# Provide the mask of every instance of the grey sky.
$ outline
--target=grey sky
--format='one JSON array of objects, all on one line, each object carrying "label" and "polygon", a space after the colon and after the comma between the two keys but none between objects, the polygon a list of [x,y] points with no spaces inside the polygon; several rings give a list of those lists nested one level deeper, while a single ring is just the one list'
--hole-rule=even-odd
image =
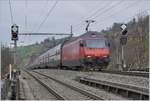
[{"label": "grey sky", "polygon": [[[65,33],[69,33],[70,31],[70,25],[73,25],[73,31],[75,35],[80,35],[85,32],[85,25],[86,25],[84,21],[87,17],[94,18],[95,21],[96,19],[96,23],[93,23],[90,28],[92,30],[101,31],[101,30],[111,26],[114,22],[126,22],[133,18],[134,15],[139,13],[148,9],[150,4],[150,0],[86,0],[78,1],[80,0],[75,1],[71,0],[59,0],[56,6],[45,22],[41,27],[40,30],[37,30],[38,27],[47,14],[49,10],[53,5],[56,1],[54,0],[27,0],[27,4],[25,0],[10,0],[12,5],[12,9],[14,21],[18,26],[19,24],[19,32],[44,32]],[[6,43],[4,42],[10,43],[11,41],[10,26],[12,25],[11,20],[11,18],[9,6],[9,0],[0,0],[0,36],[1,42]],[[23,45],[25,45],[37,42],[35,41],[40,41],[44,39],[49,36],[20,36],[19,38],[19,42],[24,41]],[[25,26],[25,15],[27,19],[27,26]],[[99,12],[95,13],[99,8]],[[58,36],[61,37],[63,36]]]}]

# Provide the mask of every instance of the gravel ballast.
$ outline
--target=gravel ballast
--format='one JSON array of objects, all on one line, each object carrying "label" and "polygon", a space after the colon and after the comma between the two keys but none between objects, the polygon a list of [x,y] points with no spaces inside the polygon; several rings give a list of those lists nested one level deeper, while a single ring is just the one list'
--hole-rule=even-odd
[{"label": "gravel ballast", "polygon": [[[57,79],[66,83],[74,86],[79,88],[90,92],[97,95],[101,96],[101,98],[108,100],[127,100],[127,98],[122,97],[108,92],[103,90],[101,90],[91,87],[88,86],[80,83],[73,80],[71,79],[74,79],[77,75],[74,73],[72,72],[74,72],[78,73],[75,71],[65,71],[70,73],[66,74],[64,70],[63,72],[61,71],[53,70],[55,71],[51,70],[45,70],[47,71],[43,70],[35,70],[41,73],[45,73],[45,74]],[[67,78],[66,76],[68,75],[69,77]],[[63,74],[64,72],[64,76]],[[61,73],[58,73],[59,72]],[[69,76],[70,75],[72,76]]]},{"label": "gravel ballast", "polygon": [[56,100],[56,98],[51,94],[40,84],[33,78],[26,73],[22,71],[22,73],[21,77],[24,81],[26,83],[24,83],[27,87],[28,85],[28,91],[27,88],[25,88],[26,92],[25,90],[25,95],[29,95],[24,97],[26,98],[24,99],[29,100],[47,100],[51,99],[52,100]]},{"label": "gravel ballast", "polygon": [[99,72],[80,72],[76,71],[64,70],[46,69],[38,69],[40,70],[36,70],[34,71],[38,71],[48,74],[53,74],[59,76],[72,80],[76,78],[77,76],[81,76],[86,77],[84,76],[91,78],[93,78],[99,80],[108,81],[116,83],[121,83],[125,84],[139,87],[149,89],[149,78],[148,78],[133,76],[122,75],[116,74],[103,73]]}]

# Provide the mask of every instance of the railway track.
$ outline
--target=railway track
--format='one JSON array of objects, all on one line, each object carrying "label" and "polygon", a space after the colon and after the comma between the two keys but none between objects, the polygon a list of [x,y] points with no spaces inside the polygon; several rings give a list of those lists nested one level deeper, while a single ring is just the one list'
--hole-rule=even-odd
[{"label": "railway track", "polygon": [[149,72],[139,71],[109,71],[103,70],[100,72],[105,73],[118,74],[122,75],[135,76],[144,77],[149,78]]},{"label": "railway track", "polygon": [[108,81],[100,80],[95,79],[86,77],[79,77],[81,76],[77,77],[77,80],[81,83],[94,87],[107,90],[108,92],[112,92],[123,96],[128,97],[132,99],[139,100],[145,100],[149,99],[149,89],[145,88],[137,87],[138,86],[124,84],[112,82]]},{"label": "railway track", "polygon": [[[73,86],[61,81],[54,78],[38,72],[34,71],[32,73],[27,71],[26,72],[30,75],[43,86],[51,93],[59,100],[69,100],[73,99],[76,100],[76,98],[82,100],[80,99],[85,99],[87,100],[91,99],[98,100],[105,100],[103,99],[97,95],[94,94],[88,91],[83,90]],[[65,91],[63,91],[63,94],[59,91],[60,89],[59,90],[55,89],[49,85],[53,83],[51,82],[55,82],[55,85],[59,86],[56,88],[65,88]],[[44,79],[48,82],[49,80],[49,83],[48,85],[48,83],[46,84],[47,83],[42,80],[40,79]],[[65,93],[68,93],[68,95],[66,97]],[[69,95],[70,93],[70,96],[68,96]]]},{"label": "railway track", "polygon": [[53,95],[55,96],[57,100],[64,100],[66,99],[62,96],[52,88],[48,86],[48,85],[43,82],[38,78],[34,75],[28,71],[24,71],[27,73],[32,77],[40,84],[45,88]]}]

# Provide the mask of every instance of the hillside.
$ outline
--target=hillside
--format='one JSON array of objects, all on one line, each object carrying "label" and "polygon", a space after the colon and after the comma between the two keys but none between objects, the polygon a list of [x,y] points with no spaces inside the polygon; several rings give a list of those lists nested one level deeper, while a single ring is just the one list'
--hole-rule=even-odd
[{"label": "hillside", "polygon": [[[126,70],[137,69],[143,69],[148,68],[149,54],[149,49],[148,51],[149,45],[149,17],[148,15],[146,16],[141,16],[137,18],[139,19],[134,19],[127,23],[128,35],[127,39],[128,37],[127,43],[124,48],[125,62],[127,66]],[[107,36],[111,41],[111,48],[112,54],[111,63],[108,69],[113,69],[118,70],[121,63],[121,54],[120,37],[120,30],[119,25],[120,27],[121,23],[114,23],[112,27],[107,30],[103,30],[102,33],[106,34]]]},{"label": "hillside", "polygon": [[53,36],[51,39],[48,38],[43,41],[40,43],[36,43],[31,45],[18,47],[19,55],[21,57],[22,61],[21,65],[22,64],[27,64],[31,62],[38,56],[46,51],[51,48],[58,44],[63,42],[66,38],[59,39],[55,39]]},{"label": "hillside", "polygon": [[18,50],[20,55],[23,60],[23,63],[28,63],[30,59],[30,57],[31,57],[36,54],[38,54],[44,51],[45,49],[46,51],[46,47],[41,46],[43,45],[38,44],[34,44],[29,46],[19,47],[19,49]]}]

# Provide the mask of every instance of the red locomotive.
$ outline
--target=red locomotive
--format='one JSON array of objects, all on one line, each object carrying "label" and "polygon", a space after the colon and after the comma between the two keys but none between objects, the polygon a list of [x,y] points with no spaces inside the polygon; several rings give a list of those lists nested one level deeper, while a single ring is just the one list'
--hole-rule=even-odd
[{"label": "red locomotive", "polygon": [[107,41],[105,37],[99,34],[91,33],[87,33],[75,39],[73,39],[65,43],[62,49],[62,66],[64,66],[70,68],[81,69],[79,68],[87,67],[101,69],[103,67],[108,65],[109,61],[110,54],[108,41]]},{"label": "red locomotive", "polygon": [[57,46],[52,49],[48,50],[47,52],[43,54],[37,59],[35,61],[32,65],[32,67],[44,68],[46,67],[50,68],[54,67],[55,68],[59,67],[62,68],[72,69],[76,69],[80,70],[84,68],[96,69],[100,70],[108,65],[110,60],[110,53],[108,40],[104,36],[99,34],[100,33],[93,32],[89,32],[77,37],[73,37],[71,38],[63,44],[61,44]]}]

